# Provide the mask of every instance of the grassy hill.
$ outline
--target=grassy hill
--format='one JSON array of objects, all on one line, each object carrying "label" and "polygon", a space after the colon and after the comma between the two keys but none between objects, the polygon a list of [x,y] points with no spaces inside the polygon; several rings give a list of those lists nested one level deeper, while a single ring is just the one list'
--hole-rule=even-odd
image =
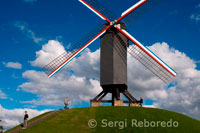
[{"label": "grassy hill", "polygon": [[[182,114],[177,113],[161,109],[150,108],[130,107],[113,107],[107,106],[109,107],[100,107],[76,108],[67,110],[63,110],[49,117],[45,120],[38,123],[30,127],[25,130],[19,132],[36,133],[46,132],[50,133],[75,132],[138,132],[149,132],[155,133],[158,132],[182,132],[180,133],[187,132],[195,133],[200,132],[200,121],[191,118]],[[95,119],[97,123],[97,127],[90,128],[88,125],[88,120],[90,126],[95,126],[96,124],[92,119]],[[8,130],[11,131],[17,127]],[[148,121],[150,126],[148,128]]]}]

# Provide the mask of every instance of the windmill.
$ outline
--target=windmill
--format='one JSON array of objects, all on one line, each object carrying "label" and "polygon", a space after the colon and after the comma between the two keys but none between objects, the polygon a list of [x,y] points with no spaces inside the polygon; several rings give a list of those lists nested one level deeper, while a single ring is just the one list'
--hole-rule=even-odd
[{"label": "windmill", "polygon": [[[95,0],[78,0],[83,4],[101,18],[107,22],[103,25],[98,26],[79,41],[72,46],[72,47],[45,66],[43,68],[45,72],[49,78],[51,77],[69,63],[72,59],[78,55],[98,38],[102,39],[101,40],[100,65],[100,84],[103,90],[93,99],[91,101],[91,106],[100,106],[102,102],[111,102],[113,106],[120,106],[124,103],[128,103],[131,105],[135,104],[137,101],[129,92],[127,86],[127,52],[144,65],[148,69],[159,78],[163,81],[167,82],[176,76],[176,72],[165,63],[156,55],[127,32],[126,27],[131,21],[131,17],[134,17],[138,15],[138,12],[141,12],[140,6],[146,4],[145,8],[147,8],[149,3],[150,5],[155,0],[141,0],[132,6],[124,12],[122,14],[118,19],[115,19],[113,14],[109,10],[105,8],[101,5]],[[103,100],[103,98],[109,93],[113,94],[111,100]],[[121,92],[128,99],[123,101],[120,96]],[[135,45],[129,45],[131,41]],[[135,11],[136,13],[132,12]]]}]

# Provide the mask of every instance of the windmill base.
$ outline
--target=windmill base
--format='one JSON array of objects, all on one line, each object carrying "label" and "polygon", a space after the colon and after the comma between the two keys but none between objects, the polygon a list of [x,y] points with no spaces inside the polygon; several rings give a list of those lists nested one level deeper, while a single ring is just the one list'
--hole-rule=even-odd
[{"label": "windmill base", "polygon": [[[102,92],[101,92],[93,99],[91,99],[91,107],[97,107],[102,105],[102,103],[112,103],[112,106],[123,106],[123,103],[129,103],[129,106],[136,106],[137,101],[131,94],[127,89],[117,88],[112,88],[108,89],[107,86],[105,90],[105,87]],[[113,94],[112,95],[112,99],[110,100],[103,100],[103,98],[109,93]],[[122,100],[120,97],[120,93],[121,93],[129,100]]]}]

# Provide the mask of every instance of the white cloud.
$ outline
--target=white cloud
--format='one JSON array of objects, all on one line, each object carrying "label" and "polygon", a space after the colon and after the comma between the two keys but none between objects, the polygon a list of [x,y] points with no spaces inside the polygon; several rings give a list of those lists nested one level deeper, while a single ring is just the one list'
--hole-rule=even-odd
[{"label": "white cloud", "polygon": [[80,101],[88,101],[96,95],[101,90],[99,86],[100,86],[98,81],[96,80],[88,79],[84,77],[75,76],[63,71],[63,72],[59,73],[49,80],[44,72],[39,72],[32,70],[30,70],[23,73],[23,77],[29,80],[29,82],[26,82],[19,86],[20,87],[22,91],[33,93],[33,94],[37,94],[39,98],[35,100],[30,101],[26,101],[26,103],[32,103],[36,105],[63,105],[64,98],[68,96],[70,99],[71,103],[76,104]]},{"label": "white cloud", "polygon": [[7,99],[7,95],[0,89],[0,99]]},{"label": "white cloud", "polygon": [[[40,72],[32,70],[24,72],[22,76],[31,82],[27,82],[19,86],[20,89],[24,91],[36,94],[38,95],[39,99],[34,99],[30,101],[21,101],[24,103],[31,103],[37,105],[62,105],[63,101],[66,96],[70,97],[72,103],[76,103],[82,100],[84,101],[88,101],[101,91],[98,79],[99,79],[99,56],[100,58],[99,50],[92,52],[87,48],[80,56],[69,63],[65,69],[61,72],[57,74],[52,78],[48,79],[46,74],[44,72]],[[50,40],[47,44],[43,45],[42,49],[36,52],[36,58],[34,61],[30,61],[33,66],[41,67],[47,64],[65,51],[63,46],[59,41]],[[73,74],[68,71],[73,70]]]},{"label": "white cloud", "polygon": [[64,46],[59,42],[54,40],[49,40],[48,43],[42,46],[42,49],[36,52],[36,57],[35,61],[31,61],[31,64],[34,66],[43,67],[43,66],[48,64],[51,61],[57,57],[64,52],[65,52]]},{"label": "white cloud", "polygon": [[29,119],[34,118],[32,117],[38,116],[38,115],[48,111],[50,110],[46,110],[38,111],[38,110],[23,108],[25,109],[13,109],[11,110],[3,108],[1,104],[0,105],[0,119],[2,120],[1,125],[3,125],[4,129],[7,130],[23,122],[24,112],[24,111],[28,111],[29,117]]},{"label": "white cloud", "polygon": [[[39,43],[43,42],[44,39],[40,37],[37,37],[34,32],[30,29],[28,27],[26,23],[24,22],[22,22],[18,21],[14,23],[15,28],[16,27],[24,33],[28,38],[32,39],[35,43]],[[35,0],[27,0],[27,2],[29,1],[33,1],[32,2]]]},{"label": "white cloud", "polygon": [[[77,103],[82,100],[84,101],[88,101],[101,91],[100,85],[98,80],[92,78],[99,78],[99,50],[92,52],[88,49],[86,49],[81,56],[75,59],[69,64],[68,64],[66,69],[61,72],[57,74],[52,78],[48,80],[47,76],[44,72],[40,72],[32,70],[24,72],[23,75],[24,78],[29,79],[29,82],[24,83],[18,87],[18,91],[22,90],[28,92],[33,93],[38,95],[39,99],[34,99],[30,101],[21,101],[24,103],[28,103],[36,105],[62,105],[63,101],[66,96],[70,97],[71,103]],[[34,61],[30,61],[33,66],[41,67],[45,65],[64,52],[65,52],[63,45],[59,41],[50,40],[47,44],[43,45],[42,49],[36,52],[36,58]],[[73,76],[68,70],[74,71]],[[87,74],[87,77],[84,76]]]},{"label": "white cloud", "polygon": [[[198,119],[200,119],[200,115],[199,111],[200,107],[200,99],[198,95],[200,92],[200,71],[196,69],[196,62],[183,53],[179,51],[169,47],[168,43],[156,43],[149,47],[154,53],[158,55],[161,59],[178,72],[178,75],[171,84],[173,84],[169,87],[157,78],[142,65],[136,60],[128,54],[128,83],[129,89],[136,98],[142,96],[146,99],[151,99],[155,101],[153,106],[168,109],[189,115]],[[99,49],[93,52],[88,49],[82,53],[80,57],[75,58],[73,62],[68,65],[66,70],[65,68],[62,72],[57,73],[53,78],[49,79],[47,77],[44,73],[32,70],[24,72],[23,77],[29,81],[19,86],[20,90],[32,93],[38,95],[39,99],[34,99],[30,101],[24,101],[31,104],[38,105],[50,104],[53,105],[62,105],[65,97],[69,95],[72,105],[76,103],[82,101],[88,101],[101,91],[99,80],[99,57],[100,59]],[[47,43],[49,44],[44,45],[45,48],[38,52],[36,60],[32,62],[35,66],[41,66],[44,61],[45,63],[47,59],[54,57],[55,53],[50,50],[49,48],[53,47],[51,43]],[[63,50],[63,46],[58,41],[56,46]],[[70,71],[72,69],[73,73]]]},{"label": "white cloud", "polygon": [[200,119],[200,110],[199,112],[200,104],[200,99],[198,95],[200,91],[200,71],[196,69],[195,61],[188,57],[183,53],[179,51],[169,47],[167,43],[157,43],[149,47],[151,50],[173,68],[177,71],[178,75],[174,80],[171,87],[168,87],[159,80],[154,78],[154,76],[149,74],[142,65],[137,63],[137,61],[133,61],[133,59],[129,58],[128,63],[128,67],[129,73],[128,77],[129,83],[129,91],[131,88],[131,92],[137,96],[144,96],[142,97],[155,100],[154,106],[157,107],[171,110],[186,114],[195,118]]},{"label": "white cloud", "polygon": [[[65,68],[72,70],[78,74],[78,76],[83,76],[87,75],[88,78],[90,78],[94,77],[98,79],[99,79],[99,71],[100,59],[99,61],[100,54],[100,50],[96,50],[95,52],[92,52],[88,49],[86,49],[86,50],[82,52],[80,57],[73,59]],[[30,61],[31,65],[33,66],[42,67],[46,65],[56,58],[64,52],[66,52],[63,45],[59,42],[54,40],[49,40],[48,43],[42,46],[42,49],[36,52],[36,58],[34,61]],[[81,67],[82,69],[79,68]],[[89,68],[91,69],[88,69]],[[82,71],[83,70],[85,71]]]},{"label": "white cloud", "polygon": [[2,62],[6,67],[16,69],[21,69],[22,68],[22,64],[21,64],[18,62],[9,62],[5,63],[7,62]]},{"label": "white cloud", "polygon": [[81,53],[81,56],[77,58],[71,63],[66,67],[70,70],[73,70],[75,73],[75,75],[81,76],[89,78],[94,78],[99,80],[100,68],[99,69],[100,65],[100,49],[96,50],[97,51],[92,52],[88,49],[85,50],[85,51]]}]

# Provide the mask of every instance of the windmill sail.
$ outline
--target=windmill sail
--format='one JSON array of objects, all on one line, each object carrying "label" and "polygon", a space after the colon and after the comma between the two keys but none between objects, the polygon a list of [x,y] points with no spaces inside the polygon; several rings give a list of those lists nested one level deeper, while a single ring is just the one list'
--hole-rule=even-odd
[{"label": "windmill sail", "polygon": [[[108,20],[113,20],[117,18],[117,16],[112,12],[108,9],[106,8],[96,0],[78,0],[94,12],[97,13],[97,12],[102,15],[100,15],[101,18],[103,15],[103,19],[104,17],[110,19]],[[100,16],[98,14],[96,15]]]},{"label": "windmill sail", "polygon": [[45,66],[44,65],[43,69],[50,79],[54,74],[60,70],[67,64],[75,57],[79,54],[85,49],[93,42],[103,34],[104,34],[107,29],[110,28],[110,25],[104,29],[102,31],[102,25],[98,26],[84,37],[79,41],[72,46],[69,50],[63,53],[55,59]]},{"label": "windmill sail", "polygon": [[141,0],[139,1],[128,9],[122,13],[121,17],[118,18],[116,22],[118,22],[129,15],[135,10],[145,3],[146,2],[148,1],[146,0]]},{"label": "windmill sail", "polygon": [[[163,81],[163,82],[168,83],[174,76],[170,73],[157,62],[151,57],[146,53],[139,47],[136,45],[133,44],[128,47],[127,51],[130,55],[136,59],[148,69],[155,75]],[[120,56],[121,55],[123,57],[125,53],[123,51],[122,45],[118,45],[125,43],[117,36],[115,37],[119,38],[115,40],[116,45],[114,45],[114,47]],[[144,48],[149,50],[148,51],[152,53],[153,54],[153,52],[152,52],[146,47]],[[163,62],[163,61],[154,54],[159,60]],[[122,47],[119,47],[120,46]]]},{"label": "windmill sail", "polygon": [[136,58],[139,61],[147,68],[162,80],[165,82],[168,82],[171,78],[176,76],[176,72],[165,63],[157,56],[154,53],[144,46],[139,42],[125,30],[121,29],[118,27],[116,27],[120,32],[129,38],[129,40],[133,42],[137,46],[131,46],[129,50],[128,50],[130,54]]},{"label": "windmill sail", "polygon": [[128,50],[129,54],[139,61],[142,64],[154,74],[164,82],[167,83],[171,80],[174,76],[171,74],[159,64],[147,54],[136,45],[132,45],[130,46],[129,46]]},{"label": "windmill sail", "polygon": [[[150,10],[157,5],[163,1],[161,0],[146,0],[142,6],[140,6],[134,10],[135,11],[129,13],[122,21],[128,25],[132,24],[136,19],[142,16],[148,11]],[[124,13],[126,12],[122,13],[122,16]]]}]

